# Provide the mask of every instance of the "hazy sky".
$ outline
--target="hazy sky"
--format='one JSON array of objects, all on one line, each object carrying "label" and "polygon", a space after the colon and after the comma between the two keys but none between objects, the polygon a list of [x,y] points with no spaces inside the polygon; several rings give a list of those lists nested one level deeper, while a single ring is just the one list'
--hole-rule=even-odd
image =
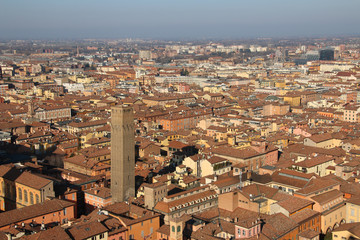
[{"label": "hazy sky", "polygon": [[290,0],[151,0],[61,0],[1,0],[0,19],[0,39],[18,39],[41,38],[60,39],[75,38],[125,38],[132,37],[162,39],[191,38],[195,39],[208,38],[233,38],[266,37],[324,36],[360,35],[360,0],[304,0],[300,1]]}]

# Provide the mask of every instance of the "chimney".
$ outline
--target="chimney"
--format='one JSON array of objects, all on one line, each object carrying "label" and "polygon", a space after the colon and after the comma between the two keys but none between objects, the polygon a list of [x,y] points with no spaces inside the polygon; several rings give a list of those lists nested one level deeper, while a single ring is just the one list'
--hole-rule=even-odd
[{"label": "chimney", "polygon": [[218,179],[218,177],[215,173],[214,175],[214,181],[217,181]]}]

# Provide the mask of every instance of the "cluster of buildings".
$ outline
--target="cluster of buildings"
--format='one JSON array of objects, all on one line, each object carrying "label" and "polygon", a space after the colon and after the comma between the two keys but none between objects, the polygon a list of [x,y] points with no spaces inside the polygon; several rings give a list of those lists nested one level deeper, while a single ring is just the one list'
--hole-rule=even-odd
[{"label": "cluster of buildings", "polygon": [[86,46],[63,49],[61,44],[45,51],[33,49],[33,54],[22,54],[20,46],[18,51],[2,50],[0,57],[0,239],[165,239],[169,240],[192,239],[283,239],[316,240],[326,238],[341,239],[360,238],[360,114],[360,47],[353,40],[314,40],[304,43],[286,45],[282,42],[242,44],[226,43],[189,44],[169,43],[150,48],[141,42],[112,42],[109,48],[95,42],[88,42]]}]

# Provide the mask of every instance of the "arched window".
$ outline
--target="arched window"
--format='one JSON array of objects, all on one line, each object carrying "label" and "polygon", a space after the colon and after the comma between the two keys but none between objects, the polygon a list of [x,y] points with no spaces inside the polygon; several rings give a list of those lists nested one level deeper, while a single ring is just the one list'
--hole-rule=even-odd
[{"label": "arched window", "polygon": [[18,196],[19,200],[22,200],[22,190],[19,186],[18,191]]},{"label": "arched window", "polygon": [[36,203],[37,203],[41,202],[39,200],[39,196],[40,195],[36,194]]},{"label": "arched window", "polygon": [[30,192],[30,204],[34,204],[34,197],[32,192]]},{"label": "arched window", "polygon": [[172,232],[175,232],[175,226],[172,226]]},{"label": "arched window", "polygon": [[177,226],[177,232],[180,232],[181,231],[181,227],[179,226]]},{"label": "arched window", "polygon": [[27,190],[24,190],[24,201],[27,202],[28,202],[28,199]]}]

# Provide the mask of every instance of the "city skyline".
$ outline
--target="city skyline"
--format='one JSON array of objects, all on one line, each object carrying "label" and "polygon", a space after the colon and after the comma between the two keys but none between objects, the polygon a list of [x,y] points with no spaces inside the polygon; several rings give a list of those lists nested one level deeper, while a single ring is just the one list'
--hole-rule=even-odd
[{"label": "city skyline", "polygon": [[4,2],[2,6],[5,10],[0,17],[0,23],[1,39],[58,39],[107,38],[111,39],[120,38],[180,39],[217,39],[267,37],[326,36],[359,35],[359,31],[354,26],[360,22],[360,16],[356,13],[360,6],[360,1],[351,0],[344,2],[322,0],[314,2],[307,1],[297,2],[287,2],[282,0],[270,1],[261,0],[255,1],[238,1],[228,0],[224,2],[212,1],[191,1],[171,2],[160,0],[151,2],[142,0],[129,2],[108,0],[104,2],[90,1],[81,1],[71,2],[67,0],[59,2],[48,2],[40,0],[29,2],[21,0]]}]

